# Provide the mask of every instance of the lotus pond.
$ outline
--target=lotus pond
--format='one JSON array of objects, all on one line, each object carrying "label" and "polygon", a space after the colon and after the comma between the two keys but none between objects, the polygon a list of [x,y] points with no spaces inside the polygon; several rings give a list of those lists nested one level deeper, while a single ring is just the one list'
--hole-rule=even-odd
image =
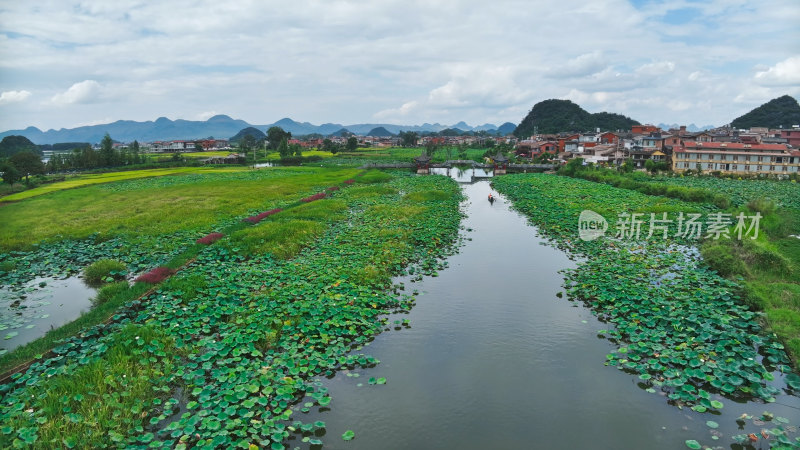
[{"label": "lotus pond", "polygon": [[[755,446],[792,446],[800,420],[797,382],[778,343],[760,332],[755,314],[737,304],[734,284],[705,269],[686,243],[627,245],[604,241],[585,242],[577,240],[577,213],[590,208],[612,218],[619,210],[672,211],[705,208],[572,179],[542,175],[513,175],[496,178],[493,185],[509,197],[491,205],[485,200],[490,188],[485,180],[463,188],[469,200],[461,210],[462,191],[451,178],[374,172],[347,180],[343,170],[324,187],[306,180],[291,196],[275,195],[239,213],[168,235],[141,237],[163,252],[154,256],[139,252],[126,235],[51,242],[27,252],[9,252],[2,261],[18,283],[39,274],[70,273],[101,256],[117,256],[133,271],[144,271],[186,250],[198,239],[211,236],[189,264],[141,298],[123,305],[108,324],[98,325],[60,343],[56,349],[0,387],[0,443],[3,447],[338,448],[528,448],[700,448],[702,444],[723,448],[753,441]],[[181,190],[185,180],[163,178],[97,187],[115,195],[154,187]],[[244,184],[264,182],[255,175],[237,175]]]},{"label": "lotus pond", "polygon": [[642,180],[694,188],[700,188],[719,193],[723,193],[730,198],[733,205],[743,205],[752,200],[761,199],[769,199],[778,206],[800,210],[800,184],[787,180],[781,181],[771,180],[722,178],[710,176],[657,176],[655,177],[643,177]]},{"label": "lotus pond", "polygon": [[[758,321],[759,313],[751,311],[738,299],[739,286],[706,268],[697,252],[683,242],[657,240],[647,241],[626,241],[605,237],[589,242],[578,239],[578,216],[586,208],[600,213],[612,224],[619,213],[692,211],[702,207],[664,198],[656,198],[583,180],[539,174],[500,176],[492,184],[512,200],[516,209],[528,217],[550,242],[582,260],[576,268],[564,271],[567,298],[585,303],[606,326],[597,333],[617,347],[606,355],[606,364],[634,375],[647,391],[664,395],[671,405],[698,413],[721,414],[732,402],[759,405],[766,410],[780,402],[796,402],[800,379],[791,369],[782,345],[761,330]],[[800,414],[795,410],[791,416],[795,424]]]},{"label": "lotus pond", "polygon": [[[458,186],[445,177],[418,178],[368,174],[325,196],[305,196],[307,202],[249,225],[201,250],[193,262],[146,296],[121,308],[109,324],[99,325],[61,343],[49,358],[40,359],[3,386],[1,446],[118,446],[212,447],[251,446],[281,448],[287,436],[298,429],[310,437],[326,426],[321,421],[305,422],[292,409],[300,402],[326,408],[332,401],[325,388],[313,385],[311,377],[329,375],[340,369],[371,366],[378,361],[367,355],[353,352],[380,330],[384,313],[410,308],[410,300],[393,290],[390,277],[412,264],[416,273],[434,273],[439,267],[438,258],[453,249],[460,221]],[[274,227],[301,227],[310,220],[322,221],[326,227],[308,229],[310,246],[275,257],[269,244],[242,248],[251,236],[274,236]],[[280,238],[268,241],[280,246]]]}]

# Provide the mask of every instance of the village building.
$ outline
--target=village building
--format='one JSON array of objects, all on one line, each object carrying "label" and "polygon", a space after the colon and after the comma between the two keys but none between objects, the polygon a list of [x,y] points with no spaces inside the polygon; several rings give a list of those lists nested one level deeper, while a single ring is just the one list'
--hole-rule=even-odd
[{"label": "village building", "polygon": [[728,173],[751,174],[760,174],[784,176],[798,173],[800,166],[800,151],[783,144],[756,144],[717,142],[704,142],[686,141],[675,149],[672,161],[672,169],[676,172],[682,172],[688,170],[698,170],[704,172],[718,171]]}]

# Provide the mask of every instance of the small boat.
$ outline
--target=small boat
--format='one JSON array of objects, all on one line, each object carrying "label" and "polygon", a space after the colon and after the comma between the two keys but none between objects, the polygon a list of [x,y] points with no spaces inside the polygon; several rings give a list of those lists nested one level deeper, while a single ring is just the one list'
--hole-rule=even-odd
[{"label": "small boat", "polygon": [[493,203],[495,200],[495,198],[491,195],[493,194],[489,194],[488,199],[489,202],[493,204]]}]

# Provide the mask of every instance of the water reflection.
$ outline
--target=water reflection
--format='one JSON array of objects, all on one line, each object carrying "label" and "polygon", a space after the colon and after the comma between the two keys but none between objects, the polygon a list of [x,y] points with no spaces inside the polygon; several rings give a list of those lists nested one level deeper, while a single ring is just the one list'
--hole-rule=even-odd
[{"label": "water reflection", "polygon": [[37,278],[20,287],[0,287],[0,336],[4,336],[0,343],[0,355],[41,337],[52,328],[57,328],[72,321],[91,308],[92,304],[91,300],[96,294],[96,290],[85,285],[80,277],[75,276],[66,279],[50,278]]}]

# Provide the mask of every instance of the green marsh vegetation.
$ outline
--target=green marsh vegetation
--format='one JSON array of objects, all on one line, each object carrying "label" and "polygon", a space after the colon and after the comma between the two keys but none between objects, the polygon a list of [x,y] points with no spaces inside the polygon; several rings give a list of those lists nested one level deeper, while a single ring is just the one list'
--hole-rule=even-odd
[{"label": "green marsh vegetation", "polygon": [[[248,171],[199,173],[135,179],[56,192],[3,206],[0,215],[8,226],[0,231],[7,246],[0,246],[0,283],[7,286],[19,286],[36,277],[66,277],[85,270],[99,259],[111,258],[125,264],[130,273],[135,274],[160,266],[178,270],[206,246],[193,242],[212,228],[235,230],[244,226],[241,215],[266,207],[291,204],[308,195],[348,179],[359,172],[351,169],[278,168]],[[74,323],[51,331],[42,338],[8,353],[0,349],[0,373],[48,351],[57,340],[73,335],[84,327],[107,320],[119,306],[136,298],[149,288],[138,283],[132,289],[101,293],[94,302],[97,306]],[[97,279],[118,277],[122,273],[112,268],[98,274]],[[206,195],[218,202],[212,206],[192,201]],[[150,208],[147,213],[136,212],[146,206]]]},{"label": "green marsh vegetation", "polygon": [[[42,358],[0,388],[4,401],[0,407],[3,424],[13,424],[1,429],[0,446],[68,446],[76,442],[81,446],[160,446],[173,448],[255,446],[281,449],[290,433],[307,443],[319,443],[316,435],[326,424],[301,420],[310,409],[328,407],[333,400],[317,378],[331,375],[339,369],[374,365],[379,361],[357,350],[382,329],[385,313],[409,308],[414,300],[394,293],[390,277],[403,273],[410,264],[415,273],[434,273],[440,266],[440,258],[453,251],[460,224],[460,193],[456,182],[444,177],[413,177],[368,173],[306,204],[271,204],[285,209],[250,226],[239,219],[228,221],[224,238],[201,248],[187,266],[143,298],[120,306],[110,323],[95,326],[63,341],[54,351],[54,357]],[[254,232],[252,250],[242,244],[253,235],[244,233],[276,223],[311,220],[325,224],[301,249],[281,250],[294,235]],[[108,407],[88,409],[100,399],[112,399]],[[108,365],[113,369],[100,378],[93,368]],[[50,394],[46,388],[56,378],[59,387]]]},{"label": "green marsh vegetation", "polygon": [[724,408],[723,397],[738,399],[758,398],[769,403],[779,391],[771,385],[774,371],[785,372],[788,389],[800,390],[800,377],[792,373],[783,343],[762,331],[759,325],[759,314],[740,301],[741,284],[722,277],[704,263],[690,241],[634,240],[617,240],[602,238],[592,241],[583,241],[578,238],[578,216],[584,208],[600,213],[611,224],[615,224],[620,212],[709,212],[718,210],[712,205],[652,196],[629,190],[563,176],[536,174],[520,174],[495,178],[492,185],[512,200],[514,207],[528,217],[556,245],[578,257],[585,258],[576,268],[565,272],[565,286],[568,297],[586,302],[601,319],[608,322],[614,328],[597,332],[618,346],[616,350],[608,354],[606,364],[637,375],[649,392],[664,391],[670,402],[702,412]]},{"label": "green marsh vegetation", "polygon": [[584,168],[578,170],[576,166],[563,171],[568,175],[640,192],[648,195],[673,197],[696,203],[713,205],[734,217],[741,213],[746,216],[761,215],[759,236],[755,239],[739,239],[733,235],[716,240],[706,239],[699,247],[706,263],[717,272],[741,285],[738,296],[754,309],[765,311],[764,322],[769,330],[775,332],[788,351],[796,367],[800,360],[800,240],[796,236],[800,235],[800,185],[792,180],[746,179],[708,176],[651,176],[644,174],[619,174],[606,169]]},{"label": "green marsh vegetation", "polygon": [[91,286],[99,286],[103,284],[124,278],[127,272],[127,268],[125,264],[116,260],[106,258],[98,260],[86,267],[83,271],[84,280]]}]

